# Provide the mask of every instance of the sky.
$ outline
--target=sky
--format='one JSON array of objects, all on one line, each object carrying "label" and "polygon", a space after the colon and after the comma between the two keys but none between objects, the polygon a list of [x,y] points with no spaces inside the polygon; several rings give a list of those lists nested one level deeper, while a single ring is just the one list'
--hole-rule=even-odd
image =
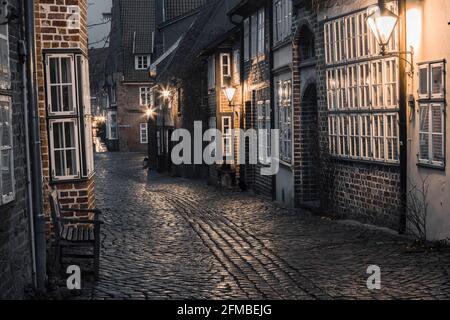
[{"label": "sky", "polygon": [[[88,0],[88,25],[96,24],[103,22],[102,13],[111,11],[112,0]],[[110,23],[106,24],[89,28],[89,47],[102,48],[105,44],[105,39],[108,37],[110,29]]]}]

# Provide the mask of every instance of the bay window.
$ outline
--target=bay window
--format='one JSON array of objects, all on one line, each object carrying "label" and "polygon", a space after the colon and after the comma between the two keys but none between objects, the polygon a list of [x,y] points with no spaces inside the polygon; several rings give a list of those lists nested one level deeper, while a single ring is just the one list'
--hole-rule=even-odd
[{"label": "bay window", "polygon": [[13,149],[12,113],[12,107],[11,98],[6,96],[0,96],[0,166],[1,170],[0,181],[0,190],[1,192],[0,205],[6,204],[13,201],[15,197],[14,166]]},{"label": "bay window", "polygon": [[[397,57],[381,57],[374,35],[367,26],[365,9],[346,16],[326,21],[324,27],[327,103],[329,114],[329,148],[331,155],[336,157],[357,160],[365,160],[389,163],[399,163],[399,89],[398,85],[399,75],[399,65]],[[395,33],[390,42],[389,46],[393,51],[397,51],[398,42]]]},{"label": "bay window", "polygon": [[51,177],[52,181],[60,181],[87,178],[94,173],[91,101],[90,97],[88,60],[82,54],[68,53],[52,54],[45,55],[46,74],[48,131],[49,132]]}]

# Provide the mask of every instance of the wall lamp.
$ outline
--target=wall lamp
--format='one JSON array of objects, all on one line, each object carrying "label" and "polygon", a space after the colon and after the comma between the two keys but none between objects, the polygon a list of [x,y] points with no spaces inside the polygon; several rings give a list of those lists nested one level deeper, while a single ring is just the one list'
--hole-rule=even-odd
[{"label": "wall lamp", "polygon": [[[411,45],[410,51],[400,52],[388,52],[387,47],[394,33],[396,27],[399,21],[399,16],[394,13],[387,7],[387,3],[393,0],[378,0],[378,5],[370,6],[367,10],[367,23],[381,49],[380,54],[383,56],[395,56],[405,61],[410,65],[411,69],[408,73],[409,78],[413,78],[414,74],[414,66],[413,62],[414,54],[414,49]],[[400,56],[403,55],[411,55],[411,61]]]}]

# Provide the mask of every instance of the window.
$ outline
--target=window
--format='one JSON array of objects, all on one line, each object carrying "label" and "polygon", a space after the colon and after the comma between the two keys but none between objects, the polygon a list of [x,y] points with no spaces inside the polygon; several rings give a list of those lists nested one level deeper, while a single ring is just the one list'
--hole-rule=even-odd
[{"label": "window", "polygon": [[284,40],[291,35],[292,19],[292,0],[279,0],[274,2],[273,8],[274,12],[274,43],[278,43]]},{"label": "window", "polygon": [[55,180],[66,179],[74,179],[80,177],[79,150],[78,145],[78,138],[77,134],[78,124],[76,119],[68,119],[66,120],[50,120],[50,148],[52,156],[52,176]]},{"label": "window", "polygon": [[232,130],[232,120],[230,116],[226,116],[222,118],[222,127],[223,151],[223,155],[228,158],[232,156],[233,154],[233,142],[232,135],[233,137]]},{"label": "window", "polygon": [[148,87],[141,87],[139,88],[140,100],[140,106],[150,106],[151,102],[151,89]]},{"label": "window", "polygon": [[46,76],[46,91],[50,146],[51,180],[58,181],[76,179],[88,177],[94,172],[91,104],[89,82],[89,70],[87,58],[80,54],[70,53],[52,54],[45,55]]},{"label": "window", "polygon": [[[333,156],[357,160],[366,160],[389,163],[399,163],[398,91],[399,69],[398,57],[381,57],[379,47],[374,40],[374,36],[367,26],[366,17],[366,10],[358,12],[325,22],[324,30],[326,71],[326,94],[329,113],[328,118],[330,151]],[[392,38],[390,44],[390,50],[394,50],[397,46],[397,32]]]},{"label": "window", "polygon": [[271,152],[271,114],[270,101],[259,101],[257,105],[257,118],[258,140],[259,143],[258,148],[259,160],[261,164],[269,164],[271,159],[270,160]]},{"label": "window", "polygon": [[419,109],[419,163],[439,167],[445,167],[445,133],[446,129],[445,124],[446,123],[445,110],[446,103],[445,98],[446,87],[445,80],[445,61],[439,61],[437,62],[428,62],[419,64],[419,85],[418,94],[421,101]]},{"label": "window", "polygon": [[10,89],[10,75],[9,56],[9,52],[8,29],[8,25],[0,25],[0,89]]},{"label": "window", "polygon": [[108,112],[107,129],[107,138],[110,140],[117,140],[118,138],[118,132],[117,117],[117,113],[114,111],[110,111]]},{"label": "window", "polygon": [[248,61],[250,57],[250,19],[248,18],[247,17],[244,21],[244,35],[243,39],[244,43],[244,61]]},{"label": "window", "polygon": [[135,57],[135,69],[138,70],[146,70],[149,68],[150,64],[150,55],[140,55]]},{"label": "window", "polygon": [[264,54],[265,52],[265,12],[264,8],[258,11],[258,46],[257,50],[258,54]]},{"label": "window", "polygon": [[13,142],[11,98],[4,96],[0,96],[0,166],[1,170],[0,181],[0,190],[1,192],[0,205],[7,204],[15,199],[14,165],[13,150]]},{"label": "window", "polygon": [[216,83],[215,74],[215,70],[216,66],[215,61],[215,56],[213,55],[208,58],[208,90],[214,90],[215,88]]},{"label": "window", "polygon": [[143,144],[147,144],[148,142],[148,124],[146,123],[140,123],[140,143]]},{"label": "window", "polygon": [[234,50],[233,55],[233,80],[235,84],[240,84],[240,51],[238,50]]},{"label": "window", "polygon": [[48,55],[46,60],[47,66],[47,91],[48,95],[47,99],[48,107],[48,111],[50,115],[67,115],[76,114],[77,111],[76,106],[76,92],[75,83],[74,60],[74,55]]},{"label": "window", "polygon": [[257,56],[258,52],[257,53],[258,39],[258,15],[257,13],[251,16],[251,47],[251,57],[253,58]]},{"label": "window", "polygon": [[[211,145],[215,146],[214,147],[213,151],[211,153],[211,157],[214,158],[216,157],[216,147],[217,149],[216,140],[216,136],[213,135],[211,139]],[[216,117],[210,117],[209,120],[209,129],[215,129],[217,128]]]},{"label": "window", "polygon": [[283,81],[278,81],[278,106],[280,137],[280,159],[287,163],[291,163],[292,157],[292,85],[291,80],[287,80]]},{"label": "window", "polygon": [[440,103],[433,103],[429,104],[421,104],[420,107],[420,132],[419,130],[420,139],[419,162],[425,164],[433,165],[443,167],[445,166],[445,121],[444,104]]},{"label": "window", "polygon": [[231,65],[230,54],[226,53],[222,53],[224,54],[220,54],[221,68],[221,83],[222,87],[227,86],[225,85],[230,84],[229,81],[231,78]]}]

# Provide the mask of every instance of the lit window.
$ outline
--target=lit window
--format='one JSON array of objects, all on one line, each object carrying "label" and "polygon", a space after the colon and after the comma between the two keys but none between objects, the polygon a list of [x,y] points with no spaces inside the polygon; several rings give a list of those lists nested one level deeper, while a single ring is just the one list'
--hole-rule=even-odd
[{"label": "lit window", "polygon": [[287,163],[291,163],[292,159],[292,84],[291,80],[287,80],[283,81],[278,81],[278,108],[280,136],[280,159]]},{"label": "lit window", "polygon": [[261,164],[269,164],[271,160],[271,118],[270,101],[259,101],[257,107],[257,118],[258,140],[259,143],[258,148],[259,160]]},{"label": "lit window", "polygon": [[12,117],[11,98],[4,96],[0,96],[0,129],[1,133],[0,138],[0,166],[1,170],[0,181],[0,190],[1,192],[0,205],[7,204],[15,199],[14,170],[13,147]]},{"label": "lit window", "polygon": [[117,113],[114,111],[110,111],[108,112],[107,125],[107,138],[110,140],[117,140],[118,138],[118,132],[117,117]]},{"label": "lit window", "polygon": [[148,55],[139,55],[135,57],[135,69],[138,70],[147,70],[150,66],[150,56]]}]

